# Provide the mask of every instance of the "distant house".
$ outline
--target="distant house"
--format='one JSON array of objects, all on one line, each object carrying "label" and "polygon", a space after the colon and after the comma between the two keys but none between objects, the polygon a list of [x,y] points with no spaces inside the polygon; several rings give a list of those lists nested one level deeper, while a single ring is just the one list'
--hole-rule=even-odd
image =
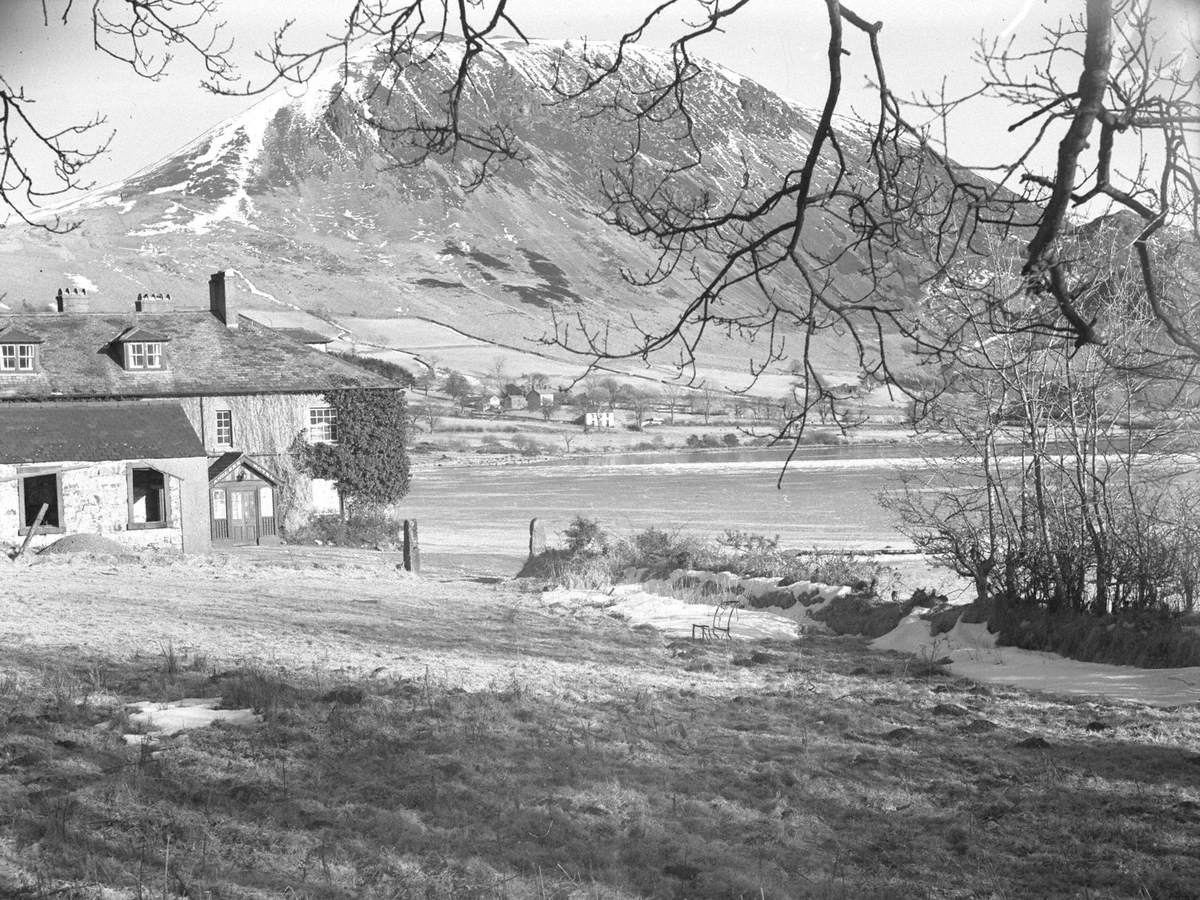
[{"label": "distant house", "polygon": [[100,403],[40,402],[14,404],[0,408],[0,539],[22,539],[38,523],[32,545],[36,547],[56,540],[65,533],[82,532],[99,534],[135,549],[157,547],[203,553],[210,544],[208,499],[207,456],[200,440],[178,401],[133,401]]},{"label": "distant house", "polygon": [[534,390],[530,390],[524,395],[525,403],[525,408],[531,410],[539,410],[545,407],[554,407],[556,404],[556,398],[553,392]]},{"label": "distant house", "polygon": [[[313,348],[238,314],[226,291],[223,271],[210,277],[208,310],[174,309],[168,295],[141,295],[129,312],[92,311],[85,291],[69,288],[58,293],[56,314],[0,316],[0,429],[35,403],[41,408],[66,401],[90,401],[96,410],[118,402],[164,400],[181,410],[201,451],[208,502],[204,520],[214,543],[252,543],[272,540],[285,516],[298,523],[312,513],[338,508],[332,483],[312,481],[297,472],[288,451],[299,435],[310,441],[337,441],[337,416],[322,394],[335,388],[399,391],[398,383]],[[140,444],[133,459],[175,458]],[[0,531],[0,541],[13,536],[16,531]],[[85,462],[60,455],[60,462]],[[53,460],[38,459],[41,468]]]},{"label": "distant house", "polygon": [[500,395],[492,394],[477,398],[471,403],[475,408],[482,412],[498,412],[502,407],[502,399]]},{"label": "distant house", "polygon": [[614,411],[607,410],[586,411],[583,417],[583,423],[586,428],[601,428],[610,429],[616,427],[616,415]]},{"label": "distant house", "polygon": [[518,387],[514,385],[508,385],[500,397],[500,408],[503,410],[519,410],[527,408],[527,402],[525,393]]}]

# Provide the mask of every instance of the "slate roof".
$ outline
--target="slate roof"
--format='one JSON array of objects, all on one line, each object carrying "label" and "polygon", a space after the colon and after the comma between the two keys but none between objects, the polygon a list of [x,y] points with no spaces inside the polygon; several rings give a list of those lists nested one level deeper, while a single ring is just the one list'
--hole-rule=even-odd
[{"label": "slate roof", "polygon": [[140,326],[126,329],[117,339],[122,342],[166,342],[170,340],[170,336],[167,334],[153,331]]},{"label": "slate roof", "polygon": [[274,329],[288,337],[301,343],[308,344],[328,344],[333,342],[334,338],[324,334],[306,328],[298,327],[278,327]]},{"label": "slate roof", "polygon": [[43,338],[41,336],[14,326],[6,326],[0,325],[0,343],[39,344],[43,342]]},{"label": "slate roof", "polygon": [[0,464],[43,463],[70,461],[108,461],[205,457],[204,447],[179,403],[161,401],[96,403],[53,402],[13,403],[0,406]]},{"label": "slate roof", "polygon": [[394,381],[295,341],[242,315],[237,329],[230,329],[208,311],[176,311],[138,315],[138,328],[171,337],[166,366],[161,370],[125,371],[112,344],[132,325],[130,314],[63,314],[0,317],[0,323],[35,332],[42,337],[38,373],[0,374],[0,400],[12,400],[208,396],[248,394],[313,393],[342,388],[401,388]]}]

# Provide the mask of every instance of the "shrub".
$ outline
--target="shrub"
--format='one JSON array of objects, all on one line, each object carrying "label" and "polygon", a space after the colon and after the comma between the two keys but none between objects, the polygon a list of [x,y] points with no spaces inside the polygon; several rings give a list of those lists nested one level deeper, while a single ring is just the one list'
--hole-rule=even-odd
[{"label": "shrub", "polygon": [[301,526],[287,531],[284,536],[290,544],[319,544],[355,547],[396,544],[399,527],[398,521],[389,515],[378,512],[356,513],[346,520],[335,514],[314,516]]},{"label": "shrub", "polygon": [[545,450],[545,446],[534,438],[527,435],[517,435],[512,438],[512,443],[521,454],[527,456],[537,456],[542,454]]},{"label": "shrub", "polygon": [[338,351],[329,351],[329,355],[334,356],[375,373],[394,380],[405,387],[410,388],[415,385],[415,379],[408,370],[397,364],[386,360],[373,357],[364,357],[353,353]]},{"label": "shrub", "polygon": [[692,568],[704,550],[696,538],[673,531],[651,528],[635,534],[620,543],[614,550],[613,567],[618,570],[630,567],[651,569],[655,573],[664,574],[678,568]]},{"label": "shrub", "polygon": [[740,442],[737,434],[732,432],[724,435],[721,441],[728,447],[736,447],[740,445]]},{"label": "shrub", "polygon": [[579,556],[598,555],[604,552],[609,543],[608,535],[603,531],[598,521],[581,516],[576,515],[564,533],[567,542],[566,549],[571,556]]}]

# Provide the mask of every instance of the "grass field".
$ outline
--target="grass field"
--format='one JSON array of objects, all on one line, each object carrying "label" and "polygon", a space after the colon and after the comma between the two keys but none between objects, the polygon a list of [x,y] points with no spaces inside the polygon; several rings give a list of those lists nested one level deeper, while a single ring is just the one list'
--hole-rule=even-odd
[{"label": "grass field", "polygon": [[[604,596],[573,604],[549,604],[536,584],[404,577],[388,553],[184,560],[59,559],[4,571],[0,589],[0,897],[37,897],[859,898],[1200,897],[1200,713],[1195,705],[1169,710],[1056,698],[951,679],[929,660],[871,652],[860,640],[813,637],[773,643],[671,641],[613,617]],[[128,702],[214,695],[263,715],[258,726],[210,726],[137,746],[127,744]]]}]

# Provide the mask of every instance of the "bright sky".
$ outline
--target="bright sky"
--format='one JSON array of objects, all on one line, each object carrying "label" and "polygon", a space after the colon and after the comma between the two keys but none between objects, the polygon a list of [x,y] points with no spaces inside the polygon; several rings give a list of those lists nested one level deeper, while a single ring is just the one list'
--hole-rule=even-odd
[{"label": "bright sky", "polygon": [[[102,114],[115,135],[107,155],[90,168],[96,184],[117,180],[163,157],[212,125],[240,111],[248,101],[212,96],[198,87],[204,71],[182,55],[158,83],[150,83],[91,47],[90,3],[75,3],[67,26],[57,21],[68,0],[47,0],[51,24],[43,24],[41,3],[36,0],[0,0],[0,75],[38,101],[36,112],[62,126]],[[902,96],[916,91],[936,91],[944,79],[951,92],[976,86],[979,71],[970,60],[979,35],[1013,35],[1019,43],[1033,42],[1042,26],[1083,9],[1080,0],[853,0],[846,4],[870,20],[885,21],[881,39],[892,85]],[[704,45],[704,55],[806,105],[819,106],[825,89],[824,9],[819,0],[756,0],[730,20],[730,29]],[[251,55],[287,17],[296,19],[294,44],[308,46],[336,27],[350,4],[347,0],[225,0],[220,9],[236,42],[234,56],[246,76],[264,72]],[[641,0],[604,0],[598,3],[565,3],[560,0],[511,0],[512,15],[530,37],[612,39],[631,26],[654,4]],[[980,110],[958,123],[950,133],[952,153],[965,163],[975,165],[993,161],[1008,122],[1003,110]],[[870,67],[867,46],[853,34],[845,81],[857,109],[869,115],[873,97],[863,89]],[[646,43],[662,44],[662,32]],[[1161,0],[1182,5],[1190,0]]]}]

